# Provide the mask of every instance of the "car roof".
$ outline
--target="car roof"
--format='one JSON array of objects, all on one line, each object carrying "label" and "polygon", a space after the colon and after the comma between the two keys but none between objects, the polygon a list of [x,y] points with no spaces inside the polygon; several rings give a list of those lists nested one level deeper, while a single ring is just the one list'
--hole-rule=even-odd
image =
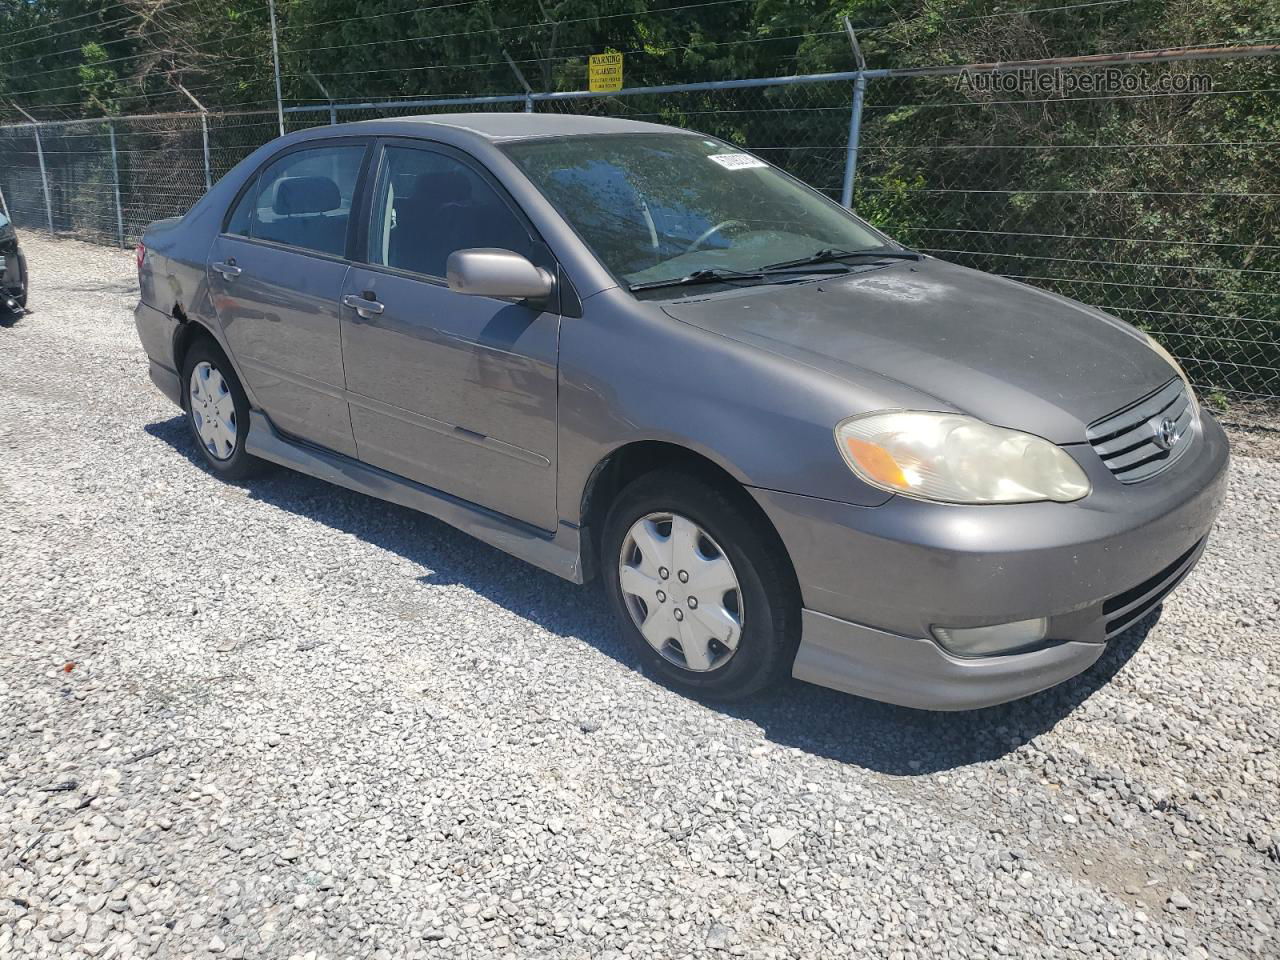
[{"label": "car roof", "polygon": [[541,138],[632,133],[691,133],[678,127],[616,118],[516,112],[478,112],[434,114],[361,121],[325,128],[337,135],[354,133],[357,127],[364,133],[409,136],[426,134],[429,128],[445,127],[495,143]]}]

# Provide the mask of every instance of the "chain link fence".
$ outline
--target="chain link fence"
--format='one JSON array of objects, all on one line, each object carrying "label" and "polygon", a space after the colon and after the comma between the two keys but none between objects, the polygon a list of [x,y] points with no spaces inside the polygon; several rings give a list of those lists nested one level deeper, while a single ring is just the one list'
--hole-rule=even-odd
[{"label": "chain link fence", "polygon": [[[968,93],[956,78],[885,79],[868,84],[855,205],[861,214],[889,227],[898,239],[936,256],[1036,285],[1098,307],[1156,335],[1186,366],[1193,381],[1210,392],[1275,399],[1280,391],[1280,129],[1260,121],[1275,115],[1280,76],[1274,59],[1131,65],[1115,68],[1105,93]],[[1194,74],[1207,79],[1203,92],[1178,94],[1154,92],[1173,77]],[[1242,115],[1260,119],[1248,139],[1222,140],[1214,134]]]},{"label": "chain link fence", "polygon": [[243,158],[276,135],[279,125],[275,112],[247,114],[187,113],[0,126],[0,189],[14,223],[20,228],[52,232],[56,235],[96,242],[131,246],[154,220],[183,215],[208,188]]},{"label": "chain link fence", "polygon": [[9,217],[19,226],[43,229],[46,225],[43,188],[34,132],[35,128],[31,126],[0,127],[0,196],[3,196]]},{"label": "chain link fence", "polygon": [[[1280,88],[1280,58],[1128,64],[1107,68],[1106,83],[1093,90],[975,85],[973,75],[886,76],[868,72],[859,141],[851,139],[852,75],[667,87],[603,96],[580,92],[287,108],[287,130],[362,119],[479,110],[560,112],[645,120],[699,130],[747,147],[837,200],[841,197],[852,145],[857,147],[853,205],[859,213],[900,240],[942,258],[1029,283],[1092,304],[1155,334],[1180,359],[1203,392],[1235,400],[1280,401],[1280,131],[1273,120]],[[190,114],[39,125],[51,199],[46,212],[32,124],[0,128],[0,187],[17,225],[65,235],[103,242],[133,243],[152,220],[182,214],[220,176],[279,131],[275,112]],[[1224,139],[1219,131],[1240,128],[1240,116],[1259,117],[1249,138]],[[1200,88],[1161,93],[1162,83],[1201,76]]]}]

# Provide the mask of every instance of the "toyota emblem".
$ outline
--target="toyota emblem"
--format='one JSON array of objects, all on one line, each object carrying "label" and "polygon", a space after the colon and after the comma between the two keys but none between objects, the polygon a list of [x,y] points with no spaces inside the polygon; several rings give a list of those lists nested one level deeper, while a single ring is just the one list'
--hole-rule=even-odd
[{"label": "toyota emblem", "polygon": [[1165,417],[1155,427],[1155,441],[1159,447],[1167,451],[1172,449],[1180,438],[1176,421],[1171,418]]}]

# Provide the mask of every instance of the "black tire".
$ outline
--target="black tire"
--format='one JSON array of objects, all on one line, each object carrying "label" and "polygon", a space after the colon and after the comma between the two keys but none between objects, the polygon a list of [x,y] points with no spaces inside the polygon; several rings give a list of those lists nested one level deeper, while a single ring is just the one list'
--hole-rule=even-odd
[{"label": "black tire", "polygon": [[[249,426],[249,406],[247,397],[234,371],[218,346],[209,337],[201,336],[191,344],[184,358],[181,385],[184,411],[190,432],[197,449],[206,464],[212,471],[226,480],[237,481],[250,477],[262,467],[264,462],[246,452],[245,441]],[[236,430],[234,448],[229,456],[221,458],[212,453],[200,435],[191,403],[191,387],[192,373],[200,363],[207,363],[221,375],[233,402]]]},{"label": "black tire", "polygon": [[[621,491],[608,512],[601,534],[601,570],[605,590],[620,627],[639,657],[646,673],[683,692],[707,699],[730,701],[749,697],[779,682],[790,673],[799,637],[800,601],[792,569],[779,541],[738,497],[726,493],[708,479],[680,469],[661,469],[638,478]],[[680,666],[651,646],[633,620],[620,583],[620,560],[625,538],[637,520],[656,513],[678,514],[696,523],[722,550],[736,574],[741,602],[742,628],[736,649],[722,664],[700,672]]]},{"label": "black tire", "polygon": [[27,262],[24,255],[19,251],[17,259],[19,265],[21,285],[20,290],[14,295],[14,299],[23,310],[26,310],[29,296],[30,286],[30,279]]}]

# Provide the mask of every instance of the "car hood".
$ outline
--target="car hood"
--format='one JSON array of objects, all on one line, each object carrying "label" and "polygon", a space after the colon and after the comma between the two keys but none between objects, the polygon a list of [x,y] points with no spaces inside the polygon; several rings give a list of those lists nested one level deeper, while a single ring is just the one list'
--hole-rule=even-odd
[{"label": "car hood", "polygon": [[1090,307],[1046,291],[931,258],[803,284],[744,288],[731,293],[663,305],[666,312],[676,319],[795,360],[856,383],[867,372],[893,379],[920,392],[926,409],[954,408],[998,425],[1030,432],[1059,443],[1083,442],[1085,426],[1154,390],[1176,375],[1133,328]]}]

